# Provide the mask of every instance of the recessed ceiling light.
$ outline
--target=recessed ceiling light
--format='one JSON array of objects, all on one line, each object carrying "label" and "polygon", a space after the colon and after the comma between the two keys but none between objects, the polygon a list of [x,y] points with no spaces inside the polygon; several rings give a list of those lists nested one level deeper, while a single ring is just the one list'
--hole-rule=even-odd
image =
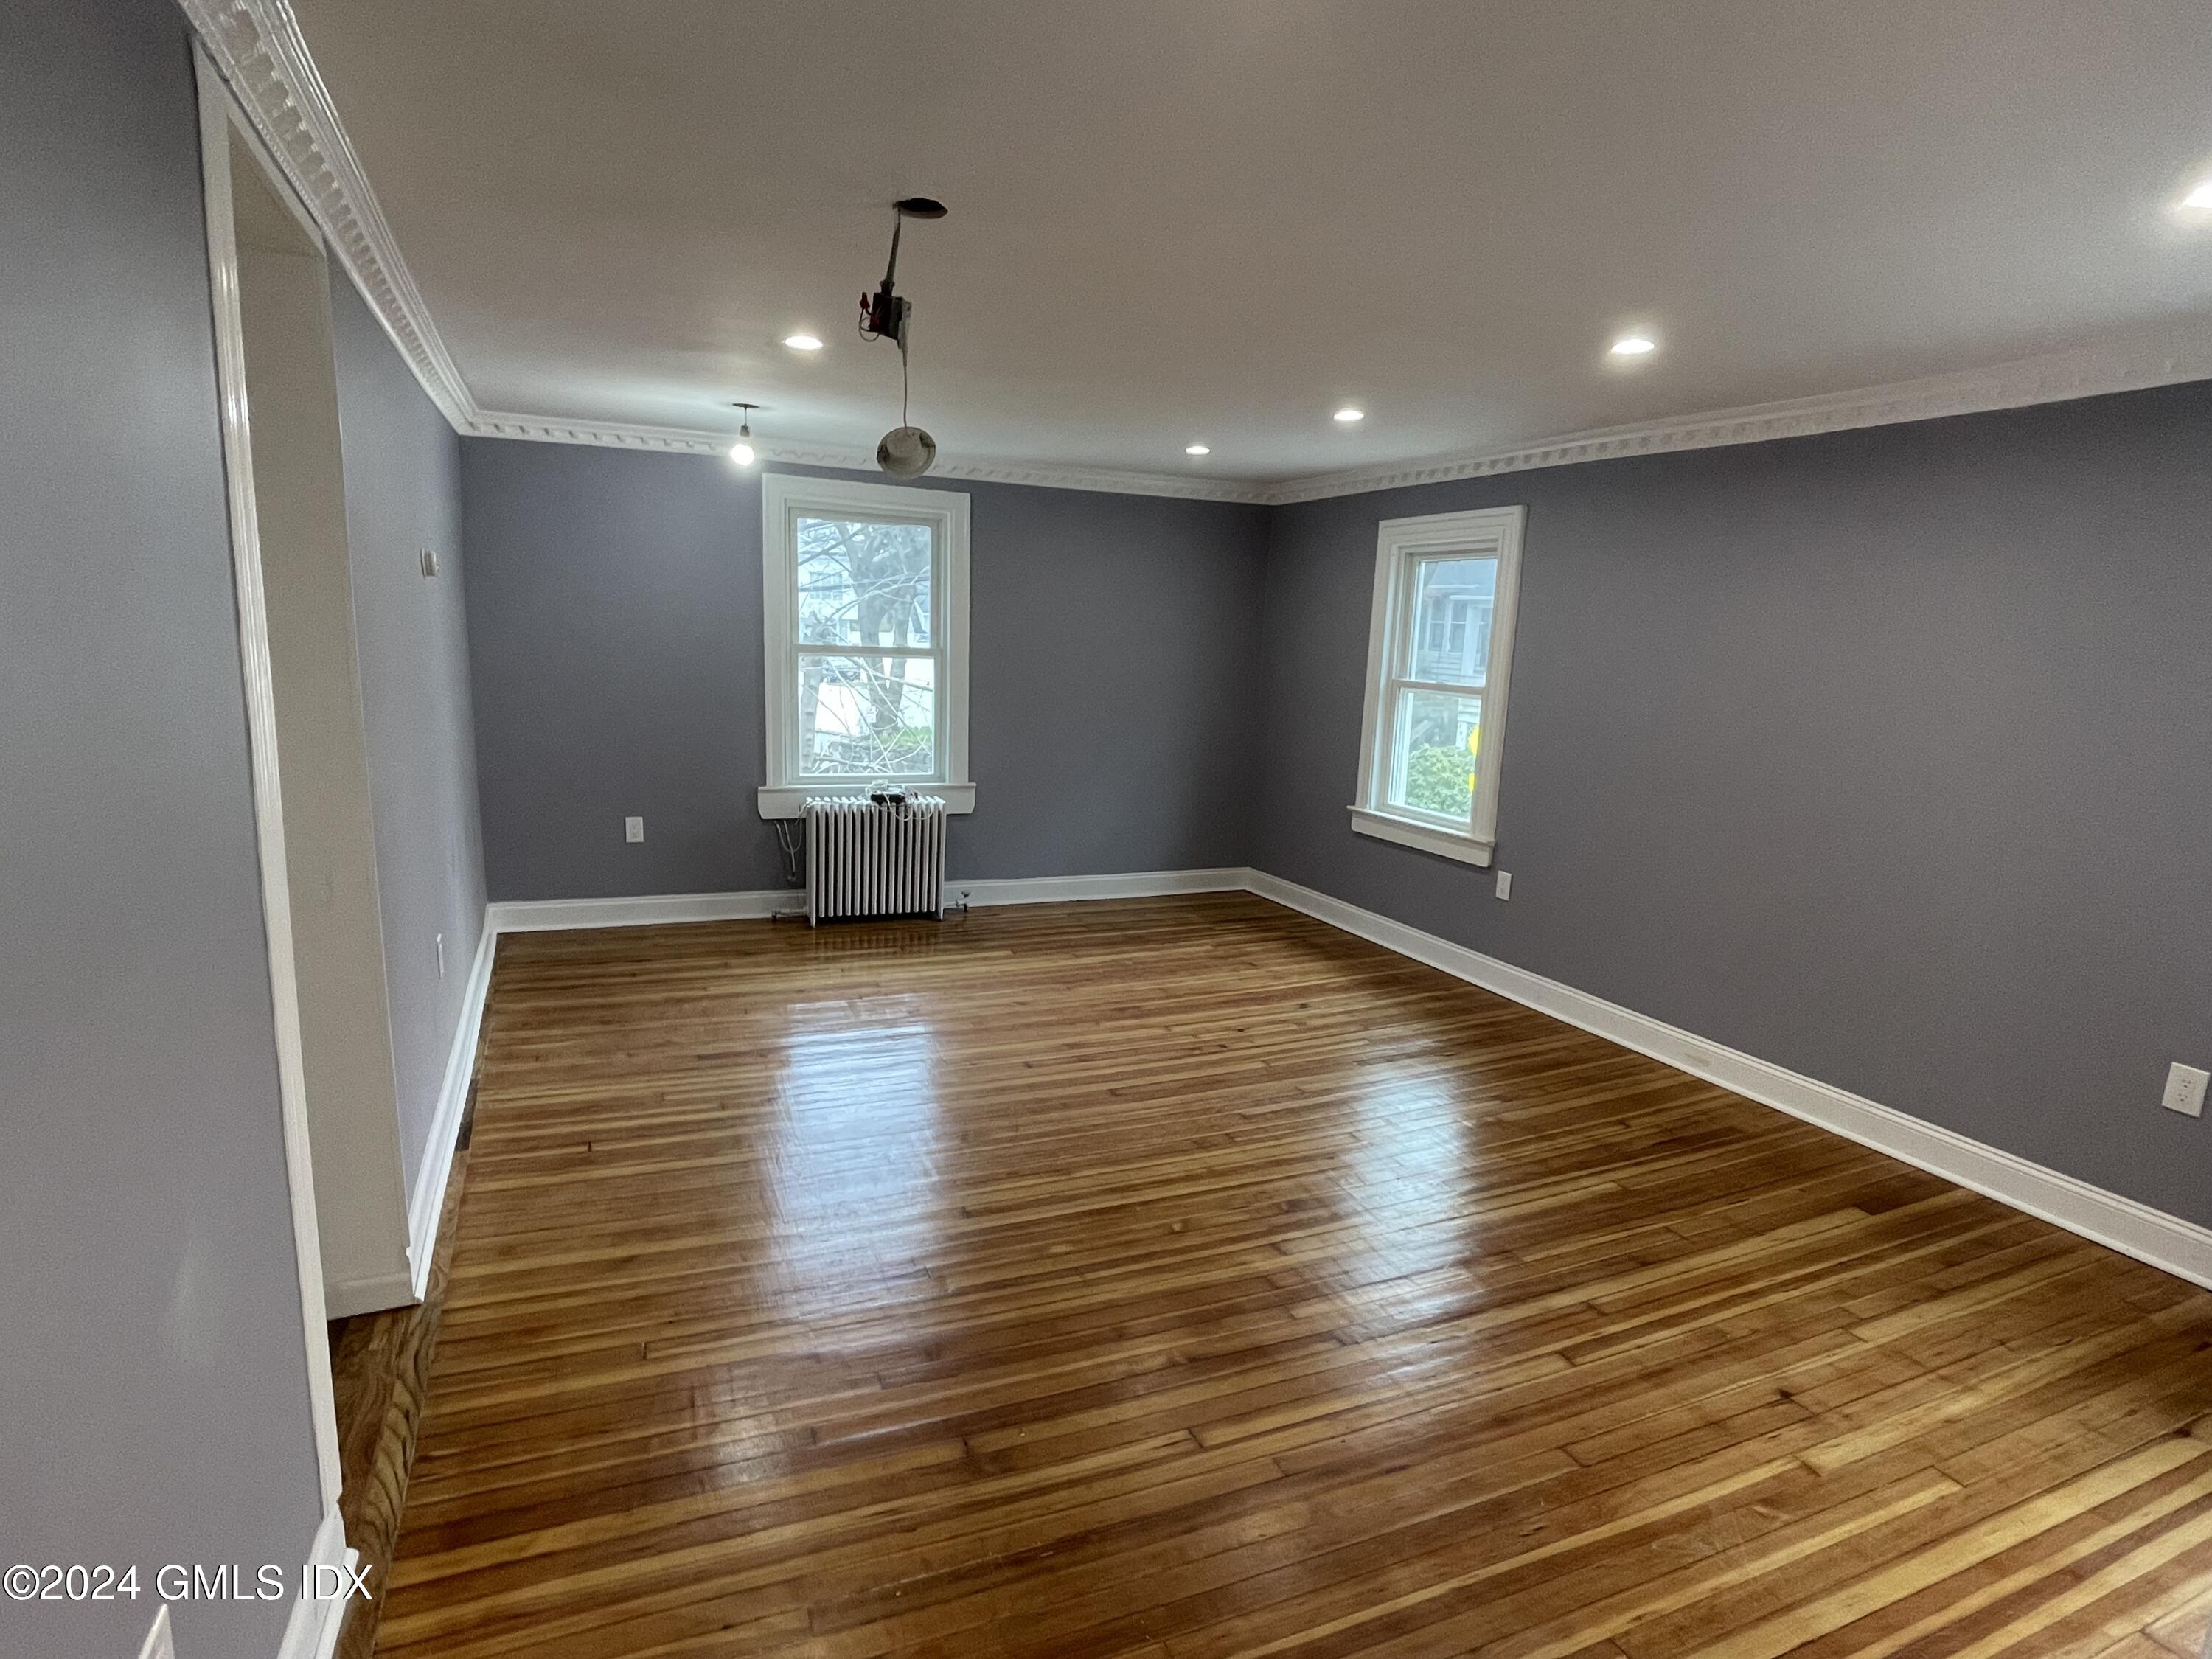
[{"label": "recessed ceiling light", "polygon": [[2182,198],[2180,204],[2184,208],[2194,210],[2212,210],[2212,179],[2209,179],[2193,186]]},{"label": "recessed ceiling light", "polygon": [[1620,357],[1631,357],[1646,356],[1656,350],[1656,342],[1644,335],[1631,334],[1618,338],[1610,348],[1610,355]]},{"label": "recessed ceiling light", "polygon": [[785,337],[782,343],[793,350],[809,353],[821,350],[823,344],[822,339],[809,334],[795,333]]},{"label": "recessed ceiling light", "polygon": [[1364,411],[1358,407],[1346,406],[1334,412],[1334,418],[1337,422],[1348,425],[1358,422],[1364,419]]},{"label": "recessed ceiling light", "polygon": [[1210,447],[1202,443],[1194,443],[1186,447],[1184,453],[1191,456],[1204,456],[1210,453]]}]

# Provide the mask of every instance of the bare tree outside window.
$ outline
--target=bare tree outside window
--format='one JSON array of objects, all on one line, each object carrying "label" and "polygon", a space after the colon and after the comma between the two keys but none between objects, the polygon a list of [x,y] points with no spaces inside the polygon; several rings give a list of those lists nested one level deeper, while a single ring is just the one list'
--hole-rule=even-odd
[{"label": "bare tree outside window", "polygon": [[801,517],[796,520],[800,772],[807,777],[856,779],[927,777],[937,772],[937,663],[932,631],[933,539],[928,525]]}]

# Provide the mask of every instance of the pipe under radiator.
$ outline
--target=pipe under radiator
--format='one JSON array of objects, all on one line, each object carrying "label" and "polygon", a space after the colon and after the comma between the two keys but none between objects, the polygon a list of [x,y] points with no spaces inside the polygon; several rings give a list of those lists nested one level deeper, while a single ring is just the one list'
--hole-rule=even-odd
[{"label": "pipe under radiator", "polygon": [[803,803],[809,924],[841,918],[910,915],[943,915],[945,810],[943,799],[923,794],[893,802],[809,798]]}]

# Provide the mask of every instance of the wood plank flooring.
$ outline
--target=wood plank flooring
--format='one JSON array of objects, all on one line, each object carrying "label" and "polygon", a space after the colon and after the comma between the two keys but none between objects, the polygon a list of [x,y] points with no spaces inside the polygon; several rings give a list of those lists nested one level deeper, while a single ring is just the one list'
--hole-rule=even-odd
[{"label": "wood plank flooring", "polygon": [[373,1595],[349,1601],[333,1659],[370,1659],[404,1500],[449,1278],[458,1204],[465,1187],[473,1120],[473,1103],[464,1109],[423,1299],[420,1304],[333,1321],[330,1326],[335,1409],[338,1422],[343,1488],[339,1508],[347,1542],[356,1551]]},{"label": "wood plank flooring", "polygon": [[747,1654],[1158,1659],[1486,1654],[1524,1659],[2032,1655],[2194,1659],[2212,1607],[2212,1294],[1253,897],[1218,896],[988,911],[933,925],[805,929],[753,922],[508,938],[498,957],[453,1267],[377,1651],[391,1659],[673,1659]]}]

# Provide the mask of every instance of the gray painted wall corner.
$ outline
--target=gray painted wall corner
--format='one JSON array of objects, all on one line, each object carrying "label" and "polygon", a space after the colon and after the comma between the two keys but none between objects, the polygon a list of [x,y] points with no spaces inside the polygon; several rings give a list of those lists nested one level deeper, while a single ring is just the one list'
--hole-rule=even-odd
[{"label": "gray painted wall corner", "polygon": [[[494,899],[535,899],[772,888],[784,884],[777,846],[753,799],[763,770],[759,482],[719,459],[494,439],[462,442],[463,495],[487,877]],[[1249,689],[1258,678],[1266,514],[1258,507],[927,479],[971,496],[971,748],[977,810],[953,825],[951,873],[994,878],[1243,863],[1261,741]],[[646,842],[626,846],[620,826],[630,813],[647,818]]]},{"label": "gray painted wall corner", "polygon": [[[2198,385],[1814,438],[1553,469],[1308,504],[1277,512],[1268,571],[1265,704],[1304,752],[1267,775],[1255,860],[1274,872],[2199,1223],[2212,1223],[2208,1127],[2158,1107],[2167,1060],[2212,1055],[2212,963],[2202,945],[2212,875],[2212,772],[2201,760],[2212,721],[2212,662],[2197,637],[2212,597],[2202,526],[2212,517],[2212,386]],[[1497,860],[1516,877],[1510,903],[1491,897],[1490,874],[1352,834],[1344,814],[1356,768],[1376,522],[1381,519],[1517,501],[1529,508]]]}]

